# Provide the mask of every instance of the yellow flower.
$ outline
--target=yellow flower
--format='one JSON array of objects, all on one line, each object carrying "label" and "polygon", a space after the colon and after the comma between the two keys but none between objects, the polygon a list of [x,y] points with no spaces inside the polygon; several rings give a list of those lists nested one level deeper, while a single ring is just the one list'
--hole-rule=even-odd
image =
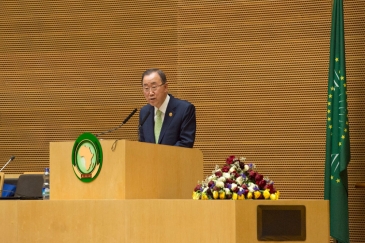
[{"label": "yellow flower", "polygon": [[206,193],[203,193],[202,196],[202,200],[208,200],[208,197]]},{"label": "yellow flower", "polygon": [[195,200],[199,200],[200,198],[200,193],[196,192],[193,192],[193,199]]},{"label": "yellow flower", "polygon": [[244,200],[245,199],[244,194],[240,194],[242,195],[238,195],[238,200]]},{"label": "yellow flower", "polygon": [[225,192],[223,191],[222,190],[219,194],[219,198],[221,199],[225,199]]},{"label": "yellow flower", "polygon": [[238,196],[237,193],[234,192],[232,195],[232,198],[233,200],[237,200]]},{"label": "yellow flower", "polygon": [[263,194],[263,195],[265,199],[269,199],[271,195],[270,196],[270,192],[268,189],[264,191]]},{"label": "yellow flower", "polygon": [[254,194],[256,199],[257,199],[261,196],[261,192],[259,191],[255,191]]},{"label": "yellow flower", "polygon": [[271,194],[270,197],[271,200],[276,200],[276,194]]},{"label": "yellow flower", "polygon": [[279,198],[280,192],[278,190],[276,193],[276,200],[280,199]]},{"label": "yellow flower", "polygon": [[252,192],[248,192],[247,197],[247,199],[252,199],[253,195],[252,196]]},{"label": "yellow flower", "polygon": [[213,191],[213,198],[215,199],[219,198],[217,197],[219,196],[218,191]]}]

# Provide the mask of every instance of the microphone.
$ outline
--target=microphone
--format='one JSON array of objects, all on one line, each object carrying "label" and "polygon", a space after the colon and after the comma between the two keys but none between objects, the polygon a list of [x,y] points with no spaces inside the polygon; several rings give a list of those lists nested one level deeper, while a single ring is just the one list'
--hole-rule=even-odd
[{"label": "microphone", "polygon": [[15,156],[11,156],[9,160],[7,162],[0,170],[0,172],[13,160],[15,159]]},{"label": "microphone", "polygon": [[104,134],[109,133],[118,129],[123,126],[126,122],[128,122],[129,119],[137,112],[137,108],[135,108],[125,119],[122,123],[122,124],[115,128],[101,133],[96,135],[95,136],[97,137]]},{"label": "microphone", "polygon": [[142,120],[138,128],[138,137],[139,139],[137,140],[141,141],[140,136],[140,130],[146,120],[149,116],[151,112],[152,111],[148,111],[148,112]]}]

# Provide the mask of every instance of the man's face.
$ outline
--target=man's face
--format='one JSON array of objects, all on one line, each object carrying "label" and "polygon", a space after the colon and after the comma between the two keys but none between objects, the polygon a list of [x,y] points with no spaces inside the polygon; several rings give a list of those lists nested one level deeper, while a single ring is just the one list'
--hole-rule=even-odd
[{"label": "man's face", "polygon": [[148,75],[144,76],[142,83],[143,87],[143,92],[146,99],[149,104],[158,108],[160,108],[160,107],[164,101],[168,93],[168,87],[167,83],[166,83],[162,85],[162,81],[160,77],[157,72],[155,72]]}]

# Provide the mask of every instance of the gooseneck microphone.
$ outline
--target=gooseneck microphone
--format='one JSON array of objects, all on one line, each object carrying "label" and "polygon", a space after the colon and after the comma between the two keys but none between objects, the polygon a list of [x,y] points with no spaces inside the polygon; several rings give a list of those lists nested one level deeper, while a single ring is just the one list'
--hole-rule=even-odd
[{"label": "gooseneck microphone", "polygon": [[0,170],[0,172],[13,160],[15,159],[15,156],[11,156],[9,160],[7,162]]},{"label": "gooseneck microphone", "polygon": [[141,141],[140,134],[141,130],[140,132],[141,128],[146,120],[149,116],[151,112],[152,111],[148,111],[148,112],[144,117],[139,125],[138,130],[138,141]]},{"label": "gooseneck microphone", "polygon": [[119,126],[115,128],[101,133],[94,136],[99,137],[101,135],[112,132],[118,129],[124,125],[126,123],[127,123],[130,118],[137,112],[137,108],[135,108],[125,119]]}]

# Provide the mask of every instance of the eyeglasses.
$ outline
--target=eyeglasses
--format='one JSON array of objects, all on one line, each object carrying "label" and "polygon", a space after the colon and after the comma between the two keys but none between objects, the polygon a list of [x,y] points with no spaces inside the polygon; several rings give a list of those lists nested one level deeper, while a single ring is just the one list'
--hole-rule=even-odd
[{"label": "eyeglasses", "polygon": [[154,92],[161,86],[165,84],[161,84],[159,85],[154,85],[150,87],[148,86],[143,87],[143,92],[148,93],[151,91]]}]

